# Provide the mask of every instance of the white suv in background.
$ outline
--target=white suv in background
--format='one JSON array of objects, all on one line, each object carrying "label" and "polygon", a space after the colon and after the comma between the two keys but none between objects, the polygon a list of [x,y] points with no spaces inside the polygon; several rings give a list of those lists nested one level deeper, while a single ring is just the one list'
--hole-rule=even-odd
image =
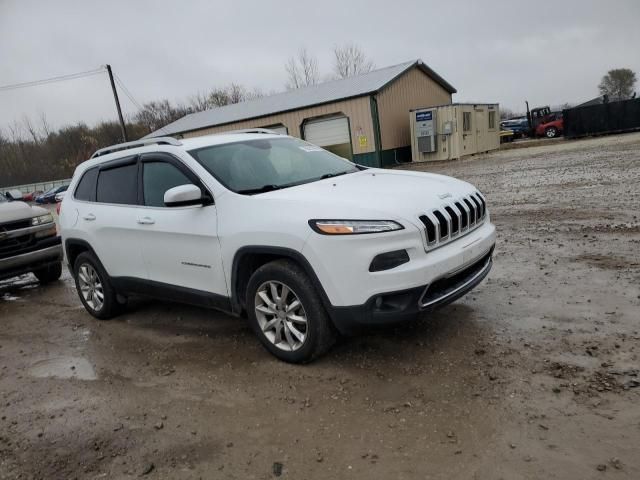
[{"label": "white suv in background", "polygon": [[65,254],[81,300],[90,314],[102,320],[112,317],[124,307],[128,295],[142,295],[217,308],[235,315],[246,315],[262,343],[273,355],[288,362],[306,362],[318,357],[332,345],[337,333],[349,334],[365,327],[416,318],[420,312],[447,304],[474,288],[490,271],[495,237],[484,197],[472,185],[446,176],[409,171],[363,168],[302,140],[261,130],[254,130],[186,139],[156,138],[101,149],[77,168],[61,207],[60,220]]}]

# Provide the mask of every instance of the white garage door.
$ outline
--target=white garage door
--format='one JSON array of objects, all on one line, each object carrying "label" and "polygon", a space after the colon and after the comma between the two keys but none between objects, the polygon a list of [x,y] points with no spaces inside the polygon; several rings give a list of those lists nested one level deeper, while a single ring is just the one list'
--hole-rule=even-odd
[{"label": "white garage door", "polygon": [[336,117],[334,118],[311,121],[304,124],[304,137],[306,141],[319,146],[324,147],[350,143],[349,126],[348,121],[346,117]]}]

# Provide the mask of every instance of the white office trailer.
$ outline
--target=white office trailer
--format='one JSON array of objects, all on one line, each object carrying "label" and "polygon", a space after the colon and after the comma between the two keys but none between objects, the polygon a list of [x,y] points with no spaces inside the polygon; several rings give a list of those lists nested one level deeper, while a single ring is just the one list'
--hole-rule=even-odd
[{"label": "white office trailer", "polygon": [[411,110],[410,117],[412,158],[413,162],[428,161],[440,161],[460,158],[467,155],[486,152],[499,148],[500,144],[499,108],[498,104],[477,104],[455,103]]}]

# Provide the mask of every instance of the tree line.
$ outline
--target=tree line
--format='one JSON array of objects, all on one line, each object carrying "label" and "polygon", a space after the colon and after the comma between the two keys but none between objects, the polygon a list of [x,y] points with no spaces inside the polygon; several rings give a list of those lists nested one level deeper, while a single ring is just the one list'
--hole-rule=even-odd
[{"label": "tree line", "polygon": [[[120,124],[115,121],[102,121],[92,127],[83,122],[62,127],[56,130],[52,129],[45,116],[41,115],[37,122],[25,116],[19,121],[15,121],[0,130],[0,188],[10,186],[43,181],[62,179],[71,177],[76,166],[91,156],[97,149],[122,142]],[[259,92],[249,90],[239,84],[232,84],[226,87],[215,88],[207,93],[198,93],[189,98],[187,103],[172,102],[166,99],[148,102],[134,115],[124,122],[130,139],[138,139],[169,124],[188,114],[246,100],[261,95]]]},{"label": "tree line", "polygon": [[[97,149],[122,142],[120,126],[116,121],[103,121],[91,127],[84,122],[53,129],[43,113],[37,121],[25,116],[0,129],[0,188],[15,185],[67,178],[71,177],[76,166],[91,156]],[[184,102],[172,102],[167,99],[154,100],[143,104],[138,112],[126,119],[125,123],[129,138],[138,139],[165,126],[188,114],[262,97],[266,94],[258,88],[252,89],[236,83],[232,83],[226,86],[215,87],[208,91],[195,93]],[[290,58],[284,67],[287,74],[286,90],[317,84],[321,81],[317,58],[302,48],[295,57]],[[348,44],[341,47],[333,47],[334,58],[333,73],[325,76],[324,80],[346,77],[369,71],[375,66],[355,44]]]}]

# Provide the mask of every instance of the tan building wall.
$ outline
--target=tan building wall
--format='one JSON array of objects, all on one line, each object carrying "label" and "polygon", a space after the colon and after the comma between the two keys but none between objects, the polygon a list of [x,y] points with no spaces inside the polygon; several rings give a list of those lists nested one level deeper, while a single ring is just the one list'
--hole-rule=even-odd
[{"label": "tan building wall", "polygon": [[[349,119],[350,131],[352,143],[352,150],[354,155],[373,152],[375,148],[373,126],[369,96],[355,98],[284,113],[280,113],[264,117],[237,122],[225,125],[212,127],[185,133],[182,135],[186,138],[240,129],[265,127],[282,124],[287,127],[290,136],[301,137],[301,127],[304,121],[323,116],[328,116],[336,114],[345,114]],[[407,122],[405,111],[404,122]]]},{"label": "tan building wall", "polygon": [[418,68],[412,68],[377,95],[378,109],[379,114],[382,151],[411,145],[411,131],[407,116],[409,111],[413,109],[451,103],[452,99],[451,94]]}]

